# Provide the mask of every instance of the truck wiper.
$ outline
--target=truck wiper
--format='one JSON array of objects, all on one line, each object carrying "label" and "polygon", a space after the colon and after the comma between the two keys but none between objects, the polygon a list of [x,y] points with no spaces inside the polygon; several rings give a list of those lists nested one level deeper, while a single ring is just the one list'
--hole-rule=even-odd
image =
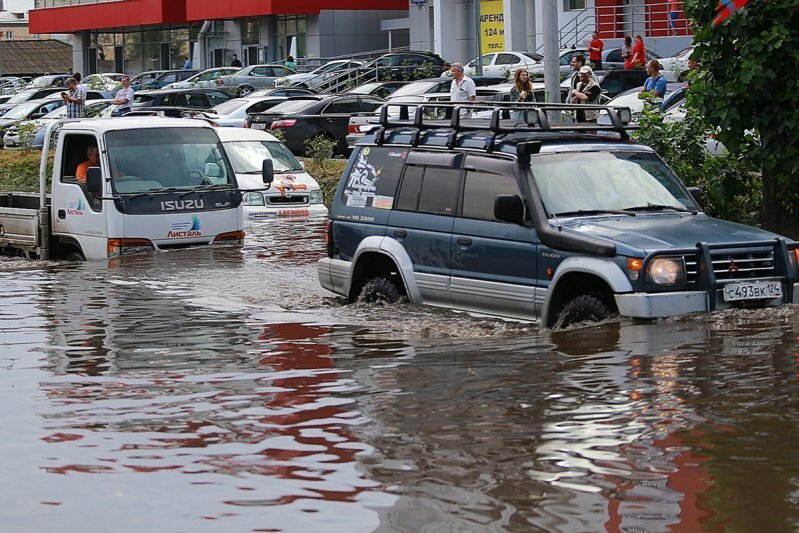
[{"label": "truck wiper", "polygon": [[163,193],[169,192],[173,192],[178,189],[174,187],[168,187],[166,188],[154,189],[147,191],[136,193],[119,193],[123,195],[127,195],[129,199],[133,199],[144,196],[152,197],[153,195]]},{"label": "truck wiper", "polygon": [[222,187],[227,184],[208,184],[210,185],[205,185],[179,193],[177,196],[180,198],[186,197],[185,196],[195,192],[201,192],[216,188]]},{"label": "truck wiper", "polygon": [[631,216],[636,216],[636,213],[628,210],[600,209],[594,210],[579,210],[559,212],[553,215],[557,217],[564,216],[566,217],[571,216],[586,216],[608,214],[617,214]]},{"label": "truck wiper", "polygon": [[694,214],[698,212],[693,210],[671,205],[661,204],[647,203],[646,205],[629,207],[625,208],[626,210],[633,211],[650,211],[671,210],[679,212],[688,212]]}]

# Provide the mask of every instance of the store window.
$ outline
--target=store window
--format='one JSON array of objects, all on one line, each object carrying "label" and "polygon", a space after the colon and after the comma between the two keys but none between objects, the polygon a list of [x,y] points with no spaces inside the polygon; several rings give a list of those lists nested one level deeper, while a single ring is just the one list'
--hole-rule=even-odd
[{"label": "store window", "polygon": [[278,15],[276,17],[275,50],[275,60],[285,60],[288,55],[292,52],[292,44],[296,47],[296,58],[307,57],[307,17],[303,15]]},{"label": "store window", "polygon": [[581,10],[586,8],[586,0],[564,0],[565,2],[564,8],[567,10]]}]

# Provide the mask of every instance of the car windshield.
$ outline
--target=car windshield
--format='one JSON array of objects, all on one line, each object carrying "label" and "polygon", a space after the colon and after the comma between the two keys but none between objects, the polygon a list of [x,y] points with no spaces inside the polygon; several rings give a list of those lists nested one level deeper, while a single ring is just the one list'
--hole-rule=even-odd
[{"label": "car windshield", "polygon": [[331,62],[326,64],[319,67],[311,72],[313,74],[320,74],[334,70],[341,67],[343,63]]},{"label": "car windshield", "polygon": [[5,119],[21,119],[26,118],[41,107],[45,105],[45,103],[38,101],[34,101],[28,102],[19,105],[8,112],[2,117]]},{"label": "car windshield", "polygon": [[354,87],[344,92],[354,94],[369,94],[378,87],[379,87],[379,83],[367,83],[362,85]]},{"label": "car windshield", "polygon": [[228,164],[216,133],[211,128],[187,127],[160,127],[111,131],[106,134],[113,186],[118,193],[144,193],[171,188],[189,190],[212,185],[228,185],[233,183]]},{"label": "car windshield", "polygon": [[32,95],[32,91],[23,91],[18,93],[8,100],[7,103],[12,104],[16,104],[28,101]]},{"label": "car windshield", "polygon": [[394,98],[410,95],[415,95],[424,94],[428,92],[432,89],[438,86],[439,82],[414,82],[400,88],[390,95]]},{"label": "car windshield", "polygon": [[542,61],[544,57],[540,54],[535,53],[523,52],[522,54],[529,58],[534,60],[535,61]]},{"label": "car windshield", "polygon": [[30,83],[30,87],[35,88],[41,88],[50,86],[54,78],[47,76],[41,76],[36,78]]},{"label": "car windshield", "polygon": [[290,100],[280,103],[268,110],[268,113],[285,114],[296,114],[304,112],[305,110],[318,104],[319,100],[315,99],[299,99],[295,100]]},{"label": "car windshield", "polygon": [[239,98],[235,98],[222,103],[210,108],[209,112],[217,113],[215,114],[220,115],[227,115],[234,112],[239,109],[243,106],[248,104],[250,101],[243,99]]},{"label": "car windshield", "polygon": [[300,163],[284,144],[278,141],[269,141],[252,140],[248,141],[231,141],[224,144],[227,153],[235,172],[241,174],[250,174],[261,173],[264,159],[273,159],[275,172],[281,172],[294,171],[299,172],[304,171]]},{"label": "car windshield", "polygon": [[531,159],[531,171],[549,216],[565,216],[573,214],[656,208],[667,210],[681,210],[698,211],[698,206],[668,167],[656,155],[646,152],[622,152],[599,151],[550,154],[541,154]]}]

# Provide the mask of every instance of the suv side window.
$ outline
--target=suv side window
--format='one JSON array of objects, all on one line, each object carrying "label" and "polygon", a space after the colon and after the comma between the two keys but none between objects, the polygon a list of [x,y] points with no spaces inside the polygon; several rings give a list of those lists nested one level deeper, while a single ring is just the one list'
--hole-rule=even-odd
[{"label": "suv side window", "polygon": [[425,167],[408,165],[398,194],[397,209],[412,210],[427,213],[454,216],[457,208],[457,201],[460,182],[461,170],[457,169],[429,166]]},{"label": "suv side window", "polygon": [[349,207],[368,207],[382,209],[392,209],[394,205],[397,186],[408,152],[407,148],[365,146],[353,156],[355,161],[350,169],[343,192],[343,204]]},{"label": "suv side window", "polygon": [[481,171],[467,170],[465,180],[462,211],[462,217],[485,220],[496,220],[494,216],[494,204],[496,196],[502,194],[521,195],[516,179],[512,176],[498,174]]}]

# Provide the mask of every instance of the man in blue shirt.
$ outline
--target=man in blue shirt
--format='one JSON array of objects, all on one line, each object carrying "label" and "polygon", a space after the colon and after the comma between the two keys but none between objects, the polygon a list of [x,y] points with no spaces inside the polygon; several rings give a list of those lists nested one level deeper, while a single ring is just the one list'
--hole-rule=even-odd
[{"label": "man in blue shirt", "polygon": [[192,67],[192,63],[188,56],[184,56],[185,62],[183,68],[184,69],[191,69]]},{"label": "man in blue shirt", "polygon": [[665,78],[660,73],[662,67],[658,61],[653,59],[646,64],[646,69],[649,76],[646,80],[639,94],[646,92],[650,96],[656,98],[663,98],[665,94],[667,86]]}]

